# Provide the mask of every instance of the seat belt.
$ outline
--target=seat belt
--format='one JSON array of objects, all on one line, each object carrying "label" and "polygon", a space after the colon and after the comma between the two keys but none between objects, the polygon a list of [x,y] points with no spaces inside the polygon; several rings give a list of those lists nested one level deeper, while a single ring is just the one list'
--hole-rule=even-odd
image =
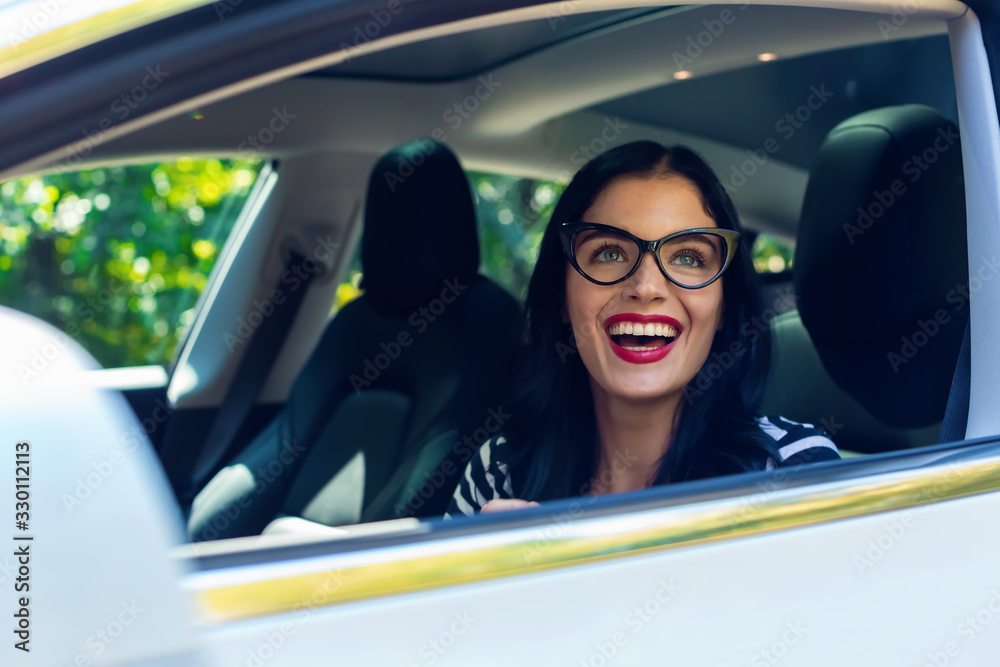
[{"label": "seat belt", "polygon": [[951,387],[939,437],[939,443],[944,443],[964,440],[966,436],[971,388],[971,320],[966,328]]},{"label": "seat belt", "polygon": [[[275,304],[273,312],[254,331],[217,414],[203,442],[203,446],[191,470],[190,478],[179,498],[183,506],[188,506],[229,449],[256,401],[267,379],[312,282],[318,273],[303,270],[296,273],[302,282],[298,288],[290,291],[280,278],[276,290],[287,295],[281,304]],[[302,265],[306,257],[292,250],[281,276]]]}]

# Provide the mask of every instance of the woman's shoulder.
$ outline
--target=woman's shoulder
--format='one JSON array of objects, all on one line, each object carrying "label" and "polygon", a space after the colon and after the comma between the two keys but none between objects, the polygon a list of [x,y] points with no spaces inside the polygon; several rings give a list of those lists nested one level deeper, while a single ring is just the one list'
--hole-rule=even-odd
[{"label": "woman's shoulder", "polygon": [[500,465],[505,467],[509,458],[509,446],[506,437],[503,433],[499,431],[472,451],[469,464],[474,467],[481,467],[486,469]]},{"label": "woman's shoulder", "polygon": [[497,433],[472,452],[454,493],[451,505],[445,515],[448,518],[464,514],[468,515],[477,512],[490,500],[497,498],[511,498],[513,493],[508,468],[508,447],[506,437]]},{"label": "woman's shoulder", "polygon": [[764,434],[773,440],[779,456],[779,461],[768,460],[768,467],[782,467],[840,459],[840,452],[825,430],[812,424],[796,422],[777,415],[768,415],[756,418],[758,425]]}]

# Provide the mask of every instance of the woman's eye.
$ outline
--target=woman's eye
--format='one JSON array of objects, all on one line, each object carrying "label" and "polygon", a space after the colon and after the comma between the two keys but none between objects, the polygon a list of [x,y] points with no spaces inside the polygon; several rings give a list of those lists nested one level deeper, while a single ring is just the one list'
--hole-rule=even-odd
[{"label": "woman's eye", "polygon": [[600,251],[596,256],[596,261],[607,262],[622,262],[624,259],[620,250],[616,248],[607,248]]},{"label": "woman's eye", "polygon": [[677,254],[671,263],[681,266],[694,268],[700,266],[701,262],[699,258],[696,255],[688,253]]}]

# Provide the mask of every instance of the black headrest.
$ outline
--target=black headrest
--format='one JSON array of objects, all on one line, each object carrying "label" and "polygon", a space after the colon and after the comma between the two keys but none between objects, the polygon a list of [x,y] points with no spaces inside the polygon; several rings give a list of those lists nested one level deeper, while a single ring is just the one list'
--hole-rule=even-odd
[{"label": "black headrest", "polygon": [[363,286],[373,308],[384,315],[405,315],[445,289],[445,281],[474,276],[479,270],[479,252],[474,203],[467,178],[458,160],[446,146],[430,139],[422,139],[402,145],[389,152],[376,163],[369,180],[362,245]]},{"label": "black headrest", "polygon": [[965,204],[960,143],[956,126],[928,106],[908,105],[868,111],[842,122],[828,134],[814,163],[804,201],[794,261],[794,279],[801,318],[833,379],[880,419],[893,426],[914,427],[929,425],[941,419],[968,315],[967,299],[960,293],[968,281]]}]

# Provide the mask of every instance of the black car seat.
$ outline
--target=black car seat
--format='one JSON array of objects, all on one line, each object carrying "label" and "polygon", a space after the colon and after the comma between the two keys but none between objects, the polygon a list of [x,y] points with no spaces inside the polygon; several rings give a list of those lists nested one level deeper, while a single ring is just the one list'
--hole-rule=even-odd
[{"label": "black car seat", "polygon": [[479,251],[474,205],[467,178],[455,156],[442,144],[425,139],[398,147],[379,160],[370,175],[362,243],[363,294],[336,314],[299,375],[279,416],[201,490],[193,504],[188,527],[194,541],[257,534],[276,516],[299,516],[331,526],[401,517],[442,515],[468,459],[504,417],[501,401],[509,385],[520,306],[506,291],[478,273]]},{"label": "black car seat", "polygon": [[969,282],[964,188],[961,150],[956,126],[928,106],[906,105],[867,111],[838,124],[827,136],[813,165],[805,196],[793,265],[797,307],[774,318],[775,367],[762,410],[764,414],[779,413],[796,420],[825,426],[841,449],[867,453],[935,444],[969,314],[966,286]]}]

